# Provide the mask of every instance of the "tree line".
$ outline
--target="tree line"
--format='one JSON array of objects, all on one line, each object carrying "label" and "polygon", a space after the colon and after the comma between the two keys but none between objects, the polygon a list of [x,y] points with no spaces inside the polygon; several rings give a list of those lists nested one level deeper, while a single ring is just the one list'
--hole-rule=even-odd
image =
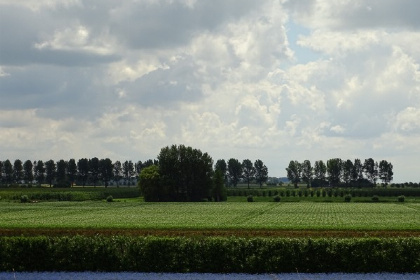
[{"label": "tree line", "polygon": [[181,145],[173,145],[162,148],[157,158],[158,165],[149,166],[141,171],[139,178],[139,185],[146,201],[201,201],[206,200],[221,201],[226,200],[226,185],[236,186],[241,179],[245,180],[249,184],[253,179],[261,185],[268,179],[268,170],[261,160],[256,160],[254,164],[248,159],[244,159],[242,163],[232,157],[227,163],[224,159],[218,159],[213,169],[213,161],[209,154],[201,152],[202,151]]},{"label": "tree line", "polygon": [[109,158],[101,159],[94,157],[90,159],[84,158],[78,160],[72,159],[66,161],[62,159],[56,162],[52,159],[45,162],[41,160],[36,161],[27,160],[23,162],[17,158],[13,163],[8,159],[4,161],[0,161],[0,183],[5,184],[18,184],[22,183],[31,184],[45,184],[54,185],[60,187],[69,187],[76,183],[84,186],[87,184],[97,185],[100,181],[107,187],[112,179],[118,184],[120,180],[124,180],[126,184],[130,185],[133,178],[137,176],[143,168],[157,163],[150,159],[144,162],[140,161],[134,163],[128,160],[123,162],[118,161],[112,162]]},{"label": "tree line", "polygon": [[301,163],[295,160],[291,160],[286,170],[287,172],[287,177],[297,188],[297,184],[301,182],[306,183],[306,185],[315,187],[322,186],[338,186],[343,184],[347,186],[364,187],[375,186],[379,178],[387,186],[393,179],[393,165],[389,162],[385,160],[381,160],[379,163],[371,158],[365,159],[363,163],[360,159],[350,160],[343,160],[339,158],[335,158],[327,160],[326,164],[321,160],[315,161],[313,168],[309,159]]}]

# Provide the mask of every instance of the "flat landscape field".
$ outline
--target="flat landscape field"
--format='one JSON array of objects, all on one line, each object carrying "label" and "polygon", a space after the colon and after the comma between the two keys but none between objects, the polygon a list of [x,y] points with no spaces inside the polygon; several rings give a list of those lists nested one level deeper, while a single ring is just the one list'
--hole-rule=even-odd
[{"label": "flat landscape field", "polygon": [[195,234],[212,235],[277,235],[290,236],[309,235],[322,236],[326,235],[363,236],[420,236],[420,204],[416,203],[313,203],[309,202],[287,203],[264,202],[254,203],[235,202],[215,203],[147,203],[136,201],[122,201],[110,203],[102,201],[87,201],[83,202],[52,202],[32,203],[0,202],[0,235],[32,234],[61,234],[77,233],[84,234],[95,233],[126,234],[181,235]]}]

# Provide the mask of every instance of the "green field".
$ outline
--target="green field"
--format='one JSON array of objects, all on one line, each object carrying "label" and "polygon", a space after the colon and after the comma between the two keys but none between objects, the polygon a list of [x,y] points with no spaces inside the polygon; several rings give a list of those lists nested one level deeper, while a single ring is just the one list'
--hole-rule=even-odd
[{"label": "green field", "polygon": [[0,229],[32,228],[45,229],[51,228],[116,229],[215,229],[219,230],[230,229],[305,230],[371,230],[392,231],[407,230],[420,231],[420,203],[315,203],[307,202],[285,203],[264,202],[256,203],[233,202],[221,203],[147,203],[129,200],[109,203],[103,201],[63,202],[22,203],[6,202],[0,202]]}]

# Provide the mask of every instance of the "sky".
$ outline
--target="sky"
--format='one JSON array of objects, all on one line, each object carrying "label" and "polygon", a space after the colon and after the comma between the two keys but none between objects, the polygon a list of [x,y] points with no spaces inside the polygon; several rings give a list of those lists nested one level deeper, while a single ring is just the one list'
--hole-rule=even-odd
[{"label": "sky", "polygon": [[135,1],[21,0],[0,0],[0,160],[64,160],[96,157],[122,161],[155,159],[163,146],[183,144],[207,152],[214,160],[231,158],[256,160],[261,159],[268,168],[269,176],[285,177],[287,164],[292,160],[326,161],[331,158],[388,160],[394,167],[394,182],[420,182],[420,16],[420,1],[414,0],[303,0],[299,1],[275,0],[139,0]]}]

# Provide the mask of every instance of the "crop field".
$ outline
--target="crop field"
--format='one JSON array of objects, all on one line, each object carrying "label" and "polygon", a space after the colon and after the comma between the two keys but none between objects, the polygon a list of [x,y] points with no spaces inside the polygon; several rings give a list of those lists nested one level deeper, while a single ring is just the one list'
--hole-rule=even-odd
[{"label": "crop field", "polygon": [[308,202],[292,203],[277,203],[271,202],[249,203],[238,202],[216,203],[150,203],[127,201],[109,203],[102,201],[87,201],[85,202],[53,202],[31,203],[26,204],[9,202],[0,202],[0,233],[4,235],[6,231],[16,232],[25,230],[68,230],[72,229],[85,230],[111,230],[166,231],[199,230],[230,231],[234,230],[275,231],[355,231],[379,231],[383,232],[408,231],[418,236],[420,232],[420,203],[312,203]]}]

